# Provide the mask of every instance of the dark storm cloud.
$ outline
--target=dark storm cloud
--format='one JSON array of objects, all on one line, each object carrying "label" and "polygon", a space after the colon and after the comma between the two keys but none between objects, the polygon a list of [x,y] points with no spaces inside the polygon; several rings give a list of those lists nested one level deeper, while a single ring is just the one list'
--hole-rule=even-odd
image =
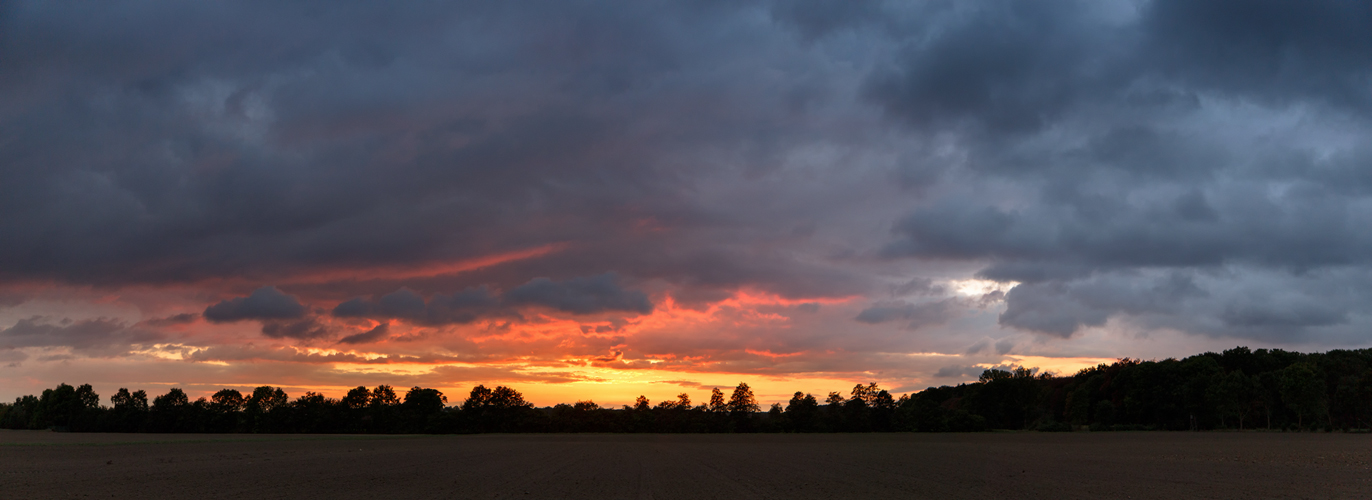
[{"label": "dark storm cloud", "polygon": [[537,278],[506,293],[503,300],[512,305],[535,305],[575,314],[586,314],[609,311],[647,314],[652,312],[654,306],[643,292],[623,289],[618,282],[619,278],[613,272],[596,276],[574,278],[559,283],[546,278]]},{"label": "dark storm cloud", "polygon": [[[454,261],[555,243],[576,242],[578,251],[542,258],[558,272],[516,268],[486,284],[508,289],[537,276],[572,277],[601,272],[623,256],[639,262],[619,271],[637,278],[662,278],[691,287],[734,289],[749,284],[791,295],[829,293],[817,284],[836,274],[849,290],[866,279],[818,265],[782,270],[773,256],[732,252],[733,245],[749,242],[729,216],[741,206],[717,211],[694,198],[696,190],[742,171],[764,173],[791,146],[809,142],[825,130],[787,125],[830,83],[799,63],[809,56],[757,6],[744,4],[581,3],[526,8],[494,4],[413,5],[380,9],[358,4],[322,12],[291,5],[115,4],[82,9],[39,3],[9,3],[0,53],[8,68],[0,80],[0,157],[0,235],[0,275],[81,283],[182,282],[228,275],[283,282],[282,277],[335,269]],[[732,267],[763,271],[702,277],[689,262],[724,255]],[[784,70],[808,77],[758,80],[747,73],[772,74],[755,62],[774,56],[792,60]]]},{"label": "dark storm cloud", "polygon": [[257,289],[248,296],[229,299],[207,307],[202,315],[207,320],[218,323],[248,320],[285,320],[302,318],[308,313],[307,308],[293,296],[285,294],[275,287],[268,286]]},{"label": "dark storm cloud", "polygon": [[1293,278],[1282,272],[1248,272],[1236,276],[1196,274],[1175,271],[1164,274],[1128,272],[1099,273],[1087,278],[1026,283],[1015,287],[1006,296],[1007,307],[1000,317],[1001,325],[1067,338],[1084,328],[1104,325],[1113,316],[1131,317],[1140,325],[1171,328],[1208,335],[1245,337],[1264,340],[1292,340],[1302,338],[1315,329],[1330,328],[1330,338],[1352,339],[1362,335],[1357,327],[1347,328],[1370,295],[1363,271],[1352,277],[1336,278],[1325,273],[1309,272]]},{"label": "dark storm cloud", "polygon": [[804,39],[811,41],[833,33],[847,29],[858,29],[883,19],[883,2],[849,2],[841,0],[797,0],[773,2],[770,11],[772,17],[784,25],[792,27],[798,31]]},{"label": "dark storm cloud", "polygon": [[[1131,2],[1060,1],[1029,3],[993,0],[932,5],[920,14],[941,24],[931,33],[915,27],[903,53],[889,69],[872,73],[866,96],[884,106],[889,113],[917,126],[975,125],[993,134],[1030,132],[1061,118],[1075,106],[1160,105],[1198,91],[1216,91],[1282,103],[1304,100],[1365,109],[1372,96],[1365,83],[1372,70],[1372,42],[1365,35],[1372,26],[1372,6],[1352,0],[1327,0],[1294,4],[1288,2],[1228,0],[1212,2],[1165,0]],[[1173,90],[1158,89],[1140,93],[1140,83],[1151,78],[1176,84]]]},{"label": "dark storm cloud", "polygon": [[501,309],[499,300],[485,287],[467,289],[454,294],[435,294],[427,303],[422,296],[410,289],[402,289],[385,295],[374,301],[359,297],[342,303],[334,308],[333,315],[340,317],[375,318],[395,318],[423,324],[461,324],[470,323],[484,316],[510,314]]},{"label": "dark storm cloud", "polygon": [[1238,92],[1279,103],[1300,99],[1310,99],[1337,106],[1355,106],[1365,113],[1372,102],[1366,79],[1372,72],[1372,40],[1365,35],[1372,29],[1372,5],[1354,0],[1329,0],[1294,3],[1273,0],[1243,1],[1190,2],[1183,0],[1164,0],[1151,3],[1141,23],[1146,33],[1150,60],[1166,75],[1185,84],[1231,92]]},{"label": "dark storm cloud", "polygon": [[983,271],[985,277],[999,280],[1032,281],[1124,266],[1213,266],[1228,263],[1250,263],[1279,266],[1320,266],[1368,263],[1372,239],[1359,228],[1372,221],[1372,214],[1335,200],[1297,192],[1274,200],[1262,185],[1228,187],[1211,198],[1194,190],[1171,195],[1159,191],[1153,200],[1131,203],[1124,200],[1095,199],[1070,206],[1050,200],[1021,210],[1005,210],[982,202],[952,201],[918,209],[894,226],[898,239],[886,247],[887,254],[945,258],[993,258],[999,262]]},{"label": "dark storm cloud", "polygon": [[[1328,1],[1306,3],[1160,0],[1149,2],[980,2],[931,7],[941,26],[907,38],[889,67],[871,73],[863,96],[916,134],[951,134],[968,177],[947,196],[930,196],[892,226],[893,237],[882,249],[883,256],[986,263],[979,277],[1020,284],[1006,295],[1001,325],[1064,338],[1123,316],[1147,327],[1177,328],[1185,332],[1293,341],[1317,331],[1347,343],[1346,325],[1367,323],[1354,314],[1363,286],[1309,286],[1311,269],[1330,269],[1361,276],[1372,263],[1372,240],[1364,229],[1372,220],[1365,168],[1370,158],[1360,140],[1372,126],[1372,38],[1372,8],[1364,2]],[[1240,285],[1258,282],[1287,291],[1278,298],[1242,293]],[[1007,179],[1015,184],[1011,189],[989,188]]]},{"label": "dark storm cloud", "polygon": [[1084,2],[1041,2],[990,1],[959,5],[948,3],[950,12],[930,12],[941,23],[931,36],[914,38],[891,68],[873,73],[866,90],[868,98],[881,104],[892,115],[922,129],[971,126],[999,133],[1032,131],[1054,119],[1083,95],[1114,80],[1112,60],[1116,46],[1098,43],[1109,37],[1119,37],[1091,18]]},{"label": "dark storm cloud", "polygon": [[[1006,295],[1000,325],[1064,338],[1123,317],[1150,328],[1279,340],[1319,334],[1346,340],[1369,320],[1356,311],[1372,261],[1372,150],[1363,144],[1372,128],[1372,7],[1363,1],[1030,1],[990,0],[973,2],[551,3],[534,8],[512,3],[342,4],[323,10],[296,4],[115,3],[77,6],[38,2],[6,2],[0,27],[0,280],[101,285],[243,282],[280,284],[311,303],[340,302],[333,315],[434,325],[464,323],[536,306],[568,314],[653,311],[645,293],[621,287],[607,271],[683,307],[699,308],[744,289],[799,299],[865,296],[873,300],[942,296],[948,291],[928,279],[893,287],[878,284],[911,258],[941,279],[979,265],[978,277],[1021,284]],[[314,339],[327,333],[296,298],[265,289],[206,308],[207,321],[261,320],[267,336]],[[882,304],[857,314],[858,321],[915,327],[995,300]],[[556,251],[457,273],[425,276],[425,268],[546,247]],[[353,270],[405,269],[398,277],[350,277]],[[1251,284],[1283,291],[1244,294]]]},{"label": "dark storm cloud", "polygon": [[644,292],[622,288],[619,277],[613,272],[599,275],[556,281],[546,278],[535,278],[498,296],[486,287],[470,288],[454,294],[435,294],[427,301],[417,292],[407,289],[398,290],[374,300],[358,297],[339,304],[333,311],[334,316],[348,318],[400,319],[421,324],[433,325],[470,323],[482,318],[497,317],[520,318],[518,308],[541,307],[578,315],[608,312],[623,312],[637,314],[652,313],[653,305]]}]

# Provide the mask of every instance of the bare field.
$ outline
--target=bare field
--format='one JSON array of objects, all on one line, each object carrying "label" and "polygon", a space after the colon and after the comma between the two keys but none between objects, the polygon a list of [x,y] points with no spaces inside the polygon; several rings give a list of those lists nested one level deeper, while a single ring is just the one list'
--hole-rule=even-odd
[{"label": "bare field", "polygon": [[535,435],[391,436],[68,434],[35,431],[0,431],[0,492],[6,498],[502,498],[638,499],[770,498],[1372,498],[1372,435],[1256,433],[1041,433],[806,435]]}]

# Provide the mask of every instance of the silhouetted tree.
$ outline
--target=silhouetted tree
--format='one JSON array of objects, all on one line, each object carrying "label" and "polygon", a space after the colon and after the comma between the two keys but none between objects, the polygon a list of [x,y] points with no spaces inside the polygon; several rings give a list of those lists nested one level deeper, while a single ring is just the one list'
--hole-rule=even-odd
[{"label": "silhouetted tree", "polygon": [[878,390],[875,396],[872,397],[870,405],[870,412],[871,430],[878,432],[889,432],[895,430],[895,424],[894,420],[897,403],[893,396],[887,390]]},{"label": "silhouetted tree", "polygon": [[519,392],[506,386],[499,386],[494,389],[488,389],[481,384],[472,389],[468,397],[461,406],[463,418],[467,423],[467,432],[512,432],[530,430],[535,426],[536,413],[532,411],[532,404],[525,401]]},{"label": "silhouetted tree", "polygon": [[1281,394],[1280,390],[1281,384],[1281,378],[1279,373],[1275,371],[1267,371],[1259,374],[1258,379],[1260,389],[1258,401],[1265,417],[1265,421],[1266,429],[1272,430],[1272,418],[1274,414],[1281,409]]},{"label": "silhouetted tree", "polygon": [[823,416],[823,422],[826,429],[831,432],[843,432],[848,430],[848,426],[845,420],[845,415],[844,408],[847,401],[840,393],[831,391],[826,398],[825,404],[822,412]]},{"label": "silhouetted tree", "polygon": [[232,389],[223,389],[213,394],[209,407],[209,412],[213,421],[208,425],[213,432],[233,432],[239,429],[241,425],[240,420],[241,413],[246,403],[245,399],[239,391]]},{"label": "silhouetted tree", "polygon": [[717,387],[712,389],[711,396],[708,405],[708,411],[713,412],[726,412],[728,408],[721,390]]},{"label": "silhouetted tree", "polygon": [[325,432],[338,432],[343,427],[341,423],[342,407],[337,401],[326,397],[319,393],[308,391],[291,403],[288,408],[279,408],[275,410],[288,413],[286,427],[294,432],[314,433]]},{"label": "silhouetted tree", "polygon": [[136,432],[143,429],[149,408],[149,404],[146,392],[142,390],[131,392],[126,388],[120,388],[115,395],[111,396],[111,402],[113,406],[107,416],[108,422],[107,429],[117,432]]},{"label": "silhouetted tree", "polygon": [[1368,429],[1372,428],[1372,368],[1368,368],[1359,379],[1355,387],[1355,391],[1352,395],[1355,412],[1355,419],[1352,426],[1364,429]]},{"label": "silhouetted tree", "polygon": [[251,432],[263,433],[268,432],[279,432],[282,424],[278,410],[287,406],[289,402],[288,396],[282,389],[270,386],[260,386],[255,389],[245,402],[243,412],[245,423]]},{"label": "silhouetted tree", "polygon": [[39,428],[51,428],[64,431],[71,430],[94,430],[96,419],[95,411],[99,409],[99,398],[88,383],[76,388],[64,383],[55,388],[44,390],[34,410],[34,421],[30,427]]},{"label": "silhouetted tree", "polygon": [[408,422],[408,431],[413,432],[435,432],[439,430],[438,421],[443,415],[447,401],[446,396],[436,389],[413,387],[406,394],[402,405],[405,411]]},{"label": "silhouetted tree", "polygon": [[245,399],[239,391],[232,389],[222,389],[214,394],[211,399],[212,404],[226,412],[236,412],[241,411],[245,403]]},{"label": "silhouetted tree", "polygon": [[164,395],[155,397],[151,406],[149,416],[149,425],[154,432],[186,432],[190,430],[191,404],[187,395],[182,389],[173,387]]},{"label": "silhouetted tree", "polygon": [[388,385],[378,385],[372,392],[369,401],[372,406],[395,406],[402,403],[392,387]]},{"label": "silhouetted tree", "polygon": [[366,387],[360,386],[350,390],[342,400],[343,405],[350,409],[359,410],[370,405],[371,397],[371,393]]},{"label": "silhouetted tree", "polygon": [[550,430],[557,432],[613,432],[618,431],[618,423],[609,415],[610,411],[602,409],[599,405],[591,401],[579,401],[574,404],[559,404],[550,409],[553,426]]},{"label": "silhouetted tree", "polygon": [[753,392],[746,383],[740,382],[733,391],[727,404],[732,430],[736,432],[754,432],[756,428],[754,414],[760,410],[760,406],[757,402]]},{"label": "silhouetted tree", "polygon": [[1237,348],[1226,351],[1158,361],[1123,360],[1084,369],[1069,377],[1022,368],[984,371],[978,382],[930,388],[898,397],[872,383],[855,385],[848,398],[832,391],[821,406],[814,396],[797,392],[784,407],[775,403],[764,416],[749,386],[741,382],[727,401],[720,389],[713,389],[709,403],[694,408],[687,393],[652,407],[644,396],[622,410],[602,408],[589,400],[537,410],[512,388],[476,386],[458,409],[449,409],[440,391],[415,387],[406,393],[403,404],[390,386],[352,388],[341,402],[310,391],[291,402],[280,388],[260,386],[247,397],[229,388],[193,401],[177,387],[149,403],[147,393],[122,388],[109,399],[113,407],[103,408],[89,383],[75,387],[65,384],[0,405],[0,427],[114,431],[199,432],[514,432],[537,431],[579,432],[916,431],[976,431],[991,428],[1071,430],[1073,425],[1088,425],[1092,430],[1209,429],[1236,425],[1243,429],[1253,414],[1262,415],[1268,428],[1372,428],[1372,348],[1307,354],[1278,350]]},{"label": "silhouetted tree", "polygon": [[413,387],[406,394],[404,398],[403,406],[412,411],[427,415],[436,414],[443,410],[447,402],[447,398],[439,391],[435,389]]},{"label": "silhouetted tree", "polygon": [[1281,371],[1281,391],[1282,401],[1297,414],[1297,427],[1304,430],[1304,417],[1308,415],[1317,415],[1323,412],[1326,407],[1324,385],[1320,378],[1309,363],[1296,363]]},{"label": "silhouetted tree", "polygon": [[1225,418],[1231,418],[1235,419],[1241,431],[1244,427],[1244,421],[1252,408],[1261,388],[1256,381],[1247,376],[1241,370],[1235,370],[1225,374],[1218,374],[1215,381],[1211,384],[1207,395],[1212,401],[1220,416],[1222,425]]},{"label": "silhouetted tree", "polygon": [[655,408],[667,410],[682,409],[690,409],[692,404],[689,395],[685,393],[680,393],[675,400],[666,400],[659,402]]},{"label": "silhouetted tree", "polygon": [[789,401],[784,412],[789,430],[796,432],[815,432],[820,430],[819,413],[819,404],[814,396],[797,391]]},{"label": "silhouetted tree", "polygon": [[35,420],[39,399],[32,395],[26,395],[17,398],[6,413],[3,423],[3,428],[14,429],[26,429],[37,428],[36,419]]},{"label": "silhouetted tree", "polygon": [[727,406],[729,412],[737,414],[748,414],[756,412],[760,409],[753,392],[749,386],[745,383],[740,382],[733,391]]},{"label": "silhouetted tree", "polygon": [[857,384],[850,393],[850,398],[842,403],[842,419],[843,431],[850,432],[871,432],[869,417],[869,402],[874,396],[875,382],[869,386]]}]

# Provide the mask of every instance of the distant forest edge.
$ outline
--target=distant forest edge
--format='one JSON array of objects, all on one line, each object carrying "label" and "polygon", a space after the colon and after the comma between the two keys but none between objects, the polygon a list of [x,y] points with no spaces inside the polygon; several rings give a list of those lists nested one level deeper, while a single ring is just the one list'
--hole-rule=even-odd
[{"label": "distant forest edge", "polygon": [[1209,352],[1179,360],[1143,361],[1127,359],[1062,376],[1025,369],[984,371],[978,382],[939,387],[897,397],[873,383],[854,387],[847,396],[832,391],[822,400],[798,391],[785,406],[776,403],[763,413],[747,383],[740,383],[728,398],[716,387],[707,403],[694,406],[686,393],[655,405],[640,395],[635,405],[609,410],[589,401],[537,409],[513,388],[476,386],[461,404],[450,407],[440,390],[414,387],[401,397],[390,386],[356,387],[339,400],[308,392],[292,401],[282,389],[263,385],[246,396],[231,388],[192,402],[179,387],[149,401],[146,392],[120,389],[105,407],[90,385],[75,387],[65,384],[0,405],[0,427],[11,429],[46,429],[95,432],[433,433],[532,432],[955,432],[1013,428],[1046,431],[1267,429],[1276,430],[1366,430],[1372,427],[1372,349],[1340,350],[1312,354],[1240,347],[1219,353]]}]

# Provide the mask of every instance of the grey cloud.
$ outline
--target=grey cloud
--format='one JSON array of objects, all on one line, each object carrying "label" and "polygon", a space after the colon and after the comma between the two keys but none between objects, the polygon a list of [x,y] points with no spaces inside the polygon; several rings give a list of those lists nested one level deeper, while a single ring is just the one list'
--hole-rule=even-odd
[{"label": "grey cloud", "polygon": [[770,7],[770,13],[774,19],[785,25],[792,27],[805,39],[811,41],[845,29],[856,29],[883,19],[884,9],[882,3],[877,1],[856,3],[839,0],[800,0],[774,2]]},{"label": "grey cloud", "polygon": [[892,296],[899,296],[913,295],[922,296],[934,296],[946,294],[948,291],[946,286],[939,284],[935,284],[931,278],[917,277],[892,288]]},{"label": "grey cloud", "polygon": [[968,347],[964,352],[965,355],[974,355],[986,351],[990,345],[989,339],[982,339]]},{"label": "grey cloud", "polygon": [[995,349],[997,354],[1004,355],[1010,353],[1017,345],[1013,339],[1009,338],[1005,338],[995,342]]},{"label": "grey cloud", "polygon": [[1279,304],[1259,303],[1233,304],[1226,308],[1220,316],[1226,325],[1234,327],[1249,328],[1299,328],[1325,326],[1343,324],[1349,320],[1349,311],[1334,305],[1309,302],[1303,303],[1284,302]]},{"label": "grey cloud", "polygon": [[461,324],[470,323],[484,316],[510,314],[499,307],[499,300],[485,287],[475,287],[453,294],[435,294],[428,302],[414,290],[404,289],[385,295],[374,301],[359,297],[339,304],[333,311],[333,316],[344,317],[395,318],[425,324]]},{"label": "grey cloud", "polygon": [[880,302],[861,311],[854,319],[859,322],[870,324],[876,324],[897,321],[906,322],[904,327],[913,330],[926,326],[943,323],[957,315],[960,304],[952,298],[933,302],[915,303],[900,301]]},{"label": "grey cloud", "polygon": [[1305,2],[1298,4],[1276,1],[1244,1],[1190,2],[1183,0],[1156,0],[1146,5],[1141,23],[1146,33],[1149,60],[1165,75],[1191,85],[1242,93],[1277,102],[1308,98],[1337,106],[1356,106],[1366,111],[1372,97],[1365,80],[1372,75],[1372,42],[1365,35],[1372,27],[1372,7],[1364,2],[1336,0]]},{"label": "grey cloud", "polygon": [[624,289],[618,283],[619,277],[611,272],[597,276],[574,278],[559,283],[546,278],[537,278],[506,293],[503,298],[505,302],[514,305],[536,305],[574,314],[586,314],[611,311],[647,314],[653,312],[653,305],[644,292]]},{"label": "grey cloud", "polygon": [[193,323],[202,316],[200,314],[192,313],[181,313],[161,318],[153,318],[143,321],[144,324],[161,327]]},{"label": "grey cloud", "polygon": [[1151,313],[1164,314],[1180,312],[1188,301],[1206,297],[1208,292],[1198,287],[1191,276],[1180,273],[1172,273],[1152,280],[1119,276],[1107,277],[1066,283],[1058,281],[1022,284],[1011,289],[1005,296],[1006,308],[998,320],[1003,325],[1068,338],[1083,327],[1102,326],[1112,314],[1123,313],[1138,315]]},{"label": "grey cloud", "polygon": [[[887,257],[986,262],[978,277],[1021,284],[1007,294],[1001,325],[1063,337],[1120,316],[1150,328],[1174,328],[1191,333],[1293,341],[1319,330],[1333,342],[1342,327],[1364,320],[1350,313],[1350,298],[1316,286],[1277,298],[1237,292],[1243,282],[1305,283],[1310,270],[1355,270],[1359,276],[1372,264],[1372,240],[1362,228],[1372,222],[1366,179],[1348,166],[1367,163],[1364,147],[1326,138],[1364,135],[1372,121],[1368,38],[1372,8],[1358,2],[1324,1],[1296,6],[1279,2],[1195,2],[1160,0],[1139,4],[1136,13],[1111,16],[1097,4],[1065,2],[1034,4],[987,2],[947,8],[964,14],[943,32],[911,38],[901,58],[869,78],[866,97],[914,130],[953,130],[982,186],[1010,178],[1020,186],[998,200],[977,201],[967,196],[933,197],[893,225],[893,238],[881,251]],[[1242,128],[1241,105],[1255,105],[1267,120],[1300,109],[1311,125],[1284,128],[1281,138]],[[1206,293],[1185,277],[1192,271],[1208,273]]]},{"label": "grey cloud", "polygon": [[[732,217],[757,207],[717,207],[697,196],[703,190],[769,171],[794,148],[834,134],[824,126],[792,119],[832,99],[834,70],[818,70],[807,62],[818,58],[752,4],[623,4],[593,2],[526,9],[510,5],[447,4],[380,9],[359,5],[322,14],[294,6],[146,5],[134,16],[113,15],[109,7],[78,9],[31,3],[14,4],[5,17],[7,71],[0,83],[0,132],[13,139],[0,145],[0,227],[0,276],[105,284],[189,282],[229,275],[288,284],[287,277],[342,269],[449,262],[555,243],[578,242],[577,250],[514,265],[495,281],[459,283],[509,289],[536,277],[586,276],[622,260],[636,261],[623,271],[637,277],[666,279],[682,287],[733,290],[746,284],[792,296],[862,288],[865,276],[833,266],[803,265],[787,251],[760,256],[733,250],[751,245],[755,233]],[[691,264],[691,255],[719,256],[739,273]],[[398,284],[349,283],[353,294],[385,293]],[[779,66],[756,64],[773,57],[793,60],[784,79],[770,77]],[[662,231],[638,231],[646,220],[656,220]]]},{"label": "grey cloud", "polygon": [[1134,203],[1118,202],[1084,211],[1070,205],[1044,204],[1012,211],[970,202],[944,202],[917,210],[895,225],[896,239],[885,248],[886,255],[934,258],[992,258],[996,262],[981,273],[988,278],[1007,281],[1032,281],[1077,276],[1096,270],[1140,266],[1191,267],[1215,266],[1227,263],[1245,263],[1297,267],[1367,263],[1372,252],[1372,238],[1355,228],[1372,221],[1372,212],[1361,213],[1335,200],[1293,196],[1275,200],[1255,186],[1234,187],[1210,200],[1194,190]]},{"label": "grey cloud", "polygon": [[1069,296],[1063,284],[1044,284],[1042,285],[1019,285],[1009,292],[1006,299],[1007,307],[1000,317],[1000,324],[1063,337],[1069,337],[1082,327],[1103,325],[1113,311],[1108,309],[1094,308],[1073,296]]},{"label": "grey cloud", "polygon": [[382,323],[365,332],[347,336],[340,339],[338,343],[347,344],[358,344],[373,343],[386,338],[389,332],[389,323]]},{"label": "grey cloud", "polygon": [[65,320],[53,322],[49,318],[35,316],[17,321],[13,326],[0,330],[0,348],[37,347],[68,347],[78,354],[100,357],[116,356],[126,354],[134,345],[149,345],[165,339],[163,335],[129,326],[115,319],[101,318],[77,321]]},{"label": "grey cloud", "polygon": [[6,308],[22,304],[30,298],[25,295],[16,293],[0,293],[0,309]]},{"label": "grey cloud", "polygon": [[519,309],[529,307],[544,307],[572,314],[589,314],[605,312],[620,312],[643,314],[651,313],[654,307],[645,293],[620,287],[618,274],[608,273],[599,275],[556,281],[546,278],[535,278],[498,296],[487,287],[473,287],[454,294],[434,294],[427,302],[417,291],[402,289],[373,300],[359,297],[341,303],[333,309],[333,316],[382,319],[390,318],[431,325],[471,323],[479,319],[495,317],[520,318]]},{"label": "grey cloud", "polygon": [[980,308],[984,308],[999,302],[1003,302],[1005,299],[1005,292],[1001,290],[994,290],[984,294],[976,299],[976,306]]},{"label": "grey cloud", "polygon": [[332,330],[314,318],[307,318],[296,321],[264,321],[261,330],[262,334],[270,338],[287,338],[305,340],[326,337],[332,334]]},{"label": "grey cloud", "polygon": [[304,317],[308,311],[294,296],[290,296],[271,286],[266,286],[256,290],[246,297],[240,297],[226,300],[207,307],[202,315],[207,320],[218,323],[248,320],[272,320],[295,319]]},{"label": "grey cloud", "polygon": [[1271,342],[1295,342],[1321,335],[1325,341],[1341,345],[1366,342],[1359,312],[1372,293],[1367,282],[1368,270],[1346,270],[1310,271],[1299,275],[1278,271],[1240,268],[1224,272],[1197,273],[1142,271],[1100,273],[1086,278],[1017,285],[1006,297],[1006,308],[998,320],[1004,326],[1066,338],[1083,328],[1102,326],[1115,317],[1144,329],[1163,328],[1197,334]]},{"label": "grey cloud", "polygon": [[[447,325],[539,306],[570,313],[651,311],[647,297],[594,276],[612,268],[646,287],[665,286],[681,307],[698,307],[745,288],[797,299],[885,295],[879,275],[909,275],[890,259],[916,259],[933,276],[965,275],[971,265],[986,279],[1022,284],[1005,298],[1002,325],[1062,336],[1118,318],[1205,335],[1258,335],[1274,341],[1313,334],[1345,340],[1370,321],[1354,307],[1372,259],[1369,158],[1372,6],[1351,1],[985,1],[971,2],[608,3],[359,5],[322,12],[295,5],[5,3],[0,48],[0,200],[0,280],[101,286],[253,280],[280,284],[310,302],[340,303],[335,315]],[[261,291],[206,308],[207,321],[263,320],[272,335],[316,336],[301,301]],[[548,244],[560,249],[542,256],[433,277],[351,279],[349,270],[434,267]],[[1173,271],[1192,277],[1209,294],[1175,302],[1148,290]],[[862,319],[916,324],[918,304],[877,303]],[[1295,296],[1245,296],[1235,291],[1248,283],[1299,285]],[[914,280],[891,299],[941,296]],[[1312,276],[1352,291],[1345,297],[1313,285]]]},{"label": "grey cloud", "polygon": [[8,367],[17,367],[23,361],[27,360],[29,356],[27,354],[12,347],[8,347],[6,348],[0,349],[0,363],[2,363]]},{"label": "grey cloud", "polygon": [[934,377],[942,378],[959,377],[964,377],[979,373],[986,368],[975,367],[977,366],[956,365],[940,368],[934,375]]},{"label": "grey cloud", "polygon": [[1304,101],[1355,107],[1365,112],[1372,96],[1364,84],[1372,72],[1372,45],[1363,34],[1372,28],[1372,8],[1360,2],[1325,0],[1295,5],[1283,2],[1231,0],[1199,3],[1182,0],[1158,0],[1147,2],[1105,2],[1061,1],[1030,4],[1010,1],[989,1],[938,5],[918,14],[939,24],[941,29],[931,32],[911,28],[904,54],[887,70],[875,72],[869,82],[866,96],[900,119],[920,127],[974,124],[995,133],[1031,133],[1082,106],[1108,106],[1126,99],[1157,105],[1160,91],[1141,92],[1140,82],[1166,82],[1183,90],[1214,91],[1250,97],[1277,104]]},{"label": "grey cloud", "polygon": [[1084,2],[1052,2],[1031,4],[1009,1],[988,1],[969,4],[948,4],[951,12],[927,13],[944,25],[923,37],[913,37],[901,58],[887,70],[875,72],[868,82],[867,97],[880,104],[892,115],[921,128],[968,125],[998,133],[1033,131],[1059,116],[1082,95],[1114,79],[1111,58],[1119,56],[1110,51],[1115,45],[1099,43],[1109,37],[1121,37],[1088,17]]},{"label": "grey cloud", "polygon": [[1010,353],[1016,347],[1017,343],[1014,338],[1008,337],[997,340],[988,337],[980,340],[968,347],[963,354],[970,356],[987,352],[993,349],[996,354],[1003,355]]}]

